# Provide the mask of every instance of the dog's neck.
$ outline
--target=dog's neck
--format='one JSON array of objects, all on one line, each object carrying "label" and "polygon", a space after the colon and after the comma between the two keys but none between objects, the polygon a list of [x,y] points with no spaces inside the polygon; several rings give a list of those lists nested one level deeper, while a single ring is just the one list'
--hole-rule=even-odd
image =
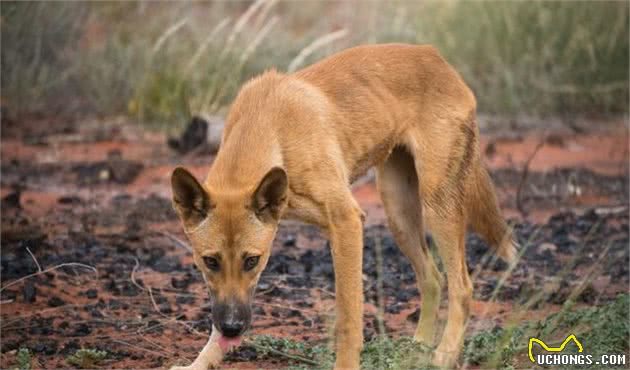
[{"label": "dog's neck", "polygon": [[263,131],[254,133],[249,130],[240,130],[236,129],[220,149],[204,184],[210,189],[230,189],[235,192],[244,191],[251,191],[257,186],[264,175],[273,167],[283,167],[281,149],[274,135]]}]

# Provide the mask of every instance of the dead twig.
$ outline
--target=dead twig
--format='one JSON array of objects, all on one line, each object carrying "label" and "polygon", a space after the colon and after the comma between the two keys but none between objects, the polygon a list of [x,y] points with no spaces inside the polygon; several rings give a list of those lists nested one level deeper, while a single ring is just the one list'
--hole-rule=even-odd
[{"label": "dead twig", "polygon": [[143,340],[147,342],[156,348],[164,352],[174,355],[177,353],[173,352],[175,351],[169,350],[165,348],[159,344],[149,339],[143,335],[138,336]]},{"label": "dead twig", "polygon": [[26,248],[27,252],[28,252],[36,265],[38,269],[38,272],[41,272],[42,270],[41,266],[38,261],[34,255],[27,246]]},{"label": "dead twig", "polygon": [[[197,332],[193,327],[185,323],[178,320],[182,315],[171,317],[165,314],[160,310],[154,297],[152,287],[144,287],[138,283],[135,277],[135,274],[138,269],[140,265],[138,260],[136,257],[134,267],[132,270],[130,278],[131,282],[142,291],[148,292],[149,297],[153,307],[156,312],[165,319],[169,322],[173,322],[177,324],[186,327],[189,331]],[[137,331],[141,332],[142,330]],[[160,294],[162,293],[160,290]]]},{"label": "dead twig", "polygon": [[98,273],[98,271],[95,267],[80,263],[72,262],[64,263],[51,267],[47,269],[38,271],[38,272],[27,275],[23,277],[12,282],[6,284],[0,288],[0,292],[9,287],[19,283],[30,278],[43,274],[65,267],[78,267],[85,268],[91,270],[95,273]]},{"label": "dead twig", "polygon": [[163,314],[157,305],[152,292],[152,288],[150,286],[148,289],[150,299],[152,303],[155,310],[162,316],[169,319],[171,318],[164,314]]},{"label": "dead twig", "polygon": [[133,258],[135,259],[135,264],[133,270],[132,268],[131,277],[131,282],[142,291],[146,291],[147,289],[142,286],[137,282],[135,278],[135,274],[139,266],[139,262],[137,258]]},{"label": "dead twig", "polygon": [[162,353],[151,350],[128,342],[116,339],[112,339],[112,342],[120,344],[127,346],[156,355],[160,356],[164,356],[165,354],[166,353]]},{"label": "dead twig", "polygon": [[546,140],[543,136],[543,138],[537,145],[526,161],[523,170],[521,178],[517,189],[516,198],[516,208],[521,214],[524,219],[526,219],[528,214],[524,207],[522,200],[522,193],[528,177],[530,169],[530,165],[532,161],[535,157],[539,150],[544,146]]}]

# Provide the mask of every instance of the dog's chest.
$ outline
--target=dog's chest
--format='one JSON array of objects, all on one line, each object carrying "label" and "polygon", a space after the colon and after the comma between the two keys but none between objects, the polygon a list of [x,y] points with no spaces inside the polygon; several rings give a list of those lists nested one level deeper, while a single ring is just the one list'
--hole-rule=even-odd
[{"label": "dog's chest", "polygon": [[324,214],[322,214],[321,208],[307,196],[290,191],[289,192],[289,198],[288,205],[282,216],[283,219],[297,220],[322,227],[327,227],[327,220]]}]

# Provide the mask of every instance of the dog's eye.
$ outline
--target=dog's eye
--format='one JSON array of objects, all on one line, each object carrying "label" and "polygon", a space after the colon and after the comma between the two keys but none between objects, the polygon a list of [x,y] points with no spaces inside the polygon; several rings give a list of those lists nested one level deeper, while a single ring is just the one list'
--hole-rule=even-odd
[{"label": "dog's eye", "polygon": [[259,261],[260,257],[261,256],[250,256],[245,259],[244,266],[245,271],[249,271],[256,267]]},{"label": "dog's eye", "polygon": [[209,256],[204,256],[203,259],[205,264],[207,268],[213,271],[218,271],[220,268],[220,266],[219,262],[216,258]]}]

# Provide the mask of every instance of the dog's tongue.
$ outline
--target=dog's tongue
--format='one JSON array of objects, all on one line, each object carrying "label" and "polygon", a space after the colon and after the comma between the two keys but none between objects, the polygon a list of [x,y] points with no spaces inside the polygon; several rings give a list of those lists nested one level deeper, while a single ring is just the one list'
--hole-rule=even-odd
[{"label": "dog's tongue", "polygon": [[241,336],[233,337],[229,338],[222,335],[221,335],[218,340],[219,345],[221,349],[224,353],[226,353],[233,348],[237,347],[241,344],[242,340]]}]

